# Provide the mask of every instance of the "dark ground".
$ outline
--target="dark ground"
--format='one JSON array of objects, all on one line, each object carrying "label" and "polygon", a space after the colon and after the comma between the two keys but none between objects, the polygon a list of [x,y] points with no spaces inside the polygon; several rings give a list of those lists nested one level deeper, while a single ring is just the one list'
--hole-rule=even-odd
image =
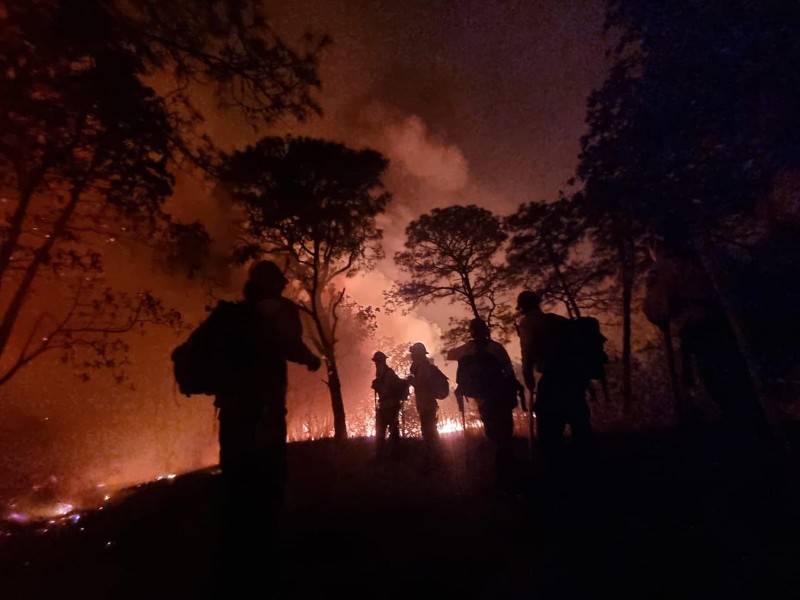
[{"label": "dark ground", "polygon": [[[800,507],[785,472],[762,462],[748,462],[724,448],[718,433],[709,428],[690,432],[656,432],[639,436],[608,435],[600,437],[589,479],[551,482],[536,463],[524,462],[519,468],[525,479],[521,497],[500,496],[492,490],[485,443],[480,435],[447,437],[443,468],[429,473],[420,472],[420,442],[408,439],[398,460],[377,466],[371,462],[371,440],[354,439],[339,448],[330,440],[290,445],[291,476],[283,563],[265,559],[261,589],[245,597],[336,598],[528,598],[604,596],[648,598],[800,598]],[[29,525],[1,538],[0,598],[206,598],[210,597],[217,475],[210,469],[139,487],[124,499],[83,516],[78,524],[63,525],[41,534]],[[269,593],[281,575],[288,592],[283,595]],[[527,456],[527,441],[519,438],[518,457]]]}]

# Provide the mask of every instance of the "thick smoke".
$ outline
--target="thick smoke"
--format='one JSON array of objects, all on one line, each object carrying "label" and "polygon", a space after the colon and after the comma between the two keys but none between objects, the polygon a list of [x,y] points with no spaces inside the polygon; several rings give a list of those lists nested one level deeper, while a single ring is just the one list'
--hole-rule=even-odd
[{"label": "thick smoke", "polygon": [[[473,202],[505,215],[521,201],[554,194],[573,167],[585,96],[603,72],[594,47],[601,24],[599,2],[585,11],[561,10],[555,2],[545,12],[559,27],[542,29],[537,10],[518,3],[432,15],[423,5],[313,2],[303,0],[273,5],[276,26],[291,39],[310,27],[324,26],[334,40],[321,68],[323,117],[303,124],[281,122],[272,130],[255,132],[244,123],[228,117],[210,121],[205,131],[226,149],[241,147],[262,135],[290,133],[328,138],[358,148],[371,146],[392,161],[385,182],[395,199],[379,220],[387,258],[373,271],[340,282],[354,301],[377,309],[378,337],[402,345],[421,340],[441,365],[440,337],[454,308],[448,305],[422,307],[407,314],[384,311],[383,294],[401,276],[391,259],[402,247],[407,223],[432,208]],[[103,372],[84,384],[54,357],[31,364],[3,392],[0,409],[0,501],[35,484],[49,482],[66,495],[98,484],[123,485],[214,464],[217,458],[216,425],[211,398],[182,398],[175,389],[168,355],[183,336],[151,329],[144,336],[131,335],[131,382],[117,385]],[[237,298],[244,273],[225,262],[226,252],[237,231],[235,210],[197,175],[182,174],[168,208],[177,220],[203,222],[214,239],[211,274],[218,282],[212,293],[217,298]],[[156,289],[166,304],[180,309],[188,323],[197,323],[213,299],[202,279],[176,276],[157,268],[149,251],[119,243],[107,249],[110,282],[129,290]],[[370,359],[377,343],[354,336],[343,345],[339,362],[351,432],[368,431],[373,370]],[[331,430],[330,401],[321,374],[290,368],[289,417],[292,439],[315,437]],[[560,65],[523,61],[504,63],[510,41],[525,49],[539,28],[534,50],[567,62],[575,76],[565,82],[537,77],[539,72],[555,72]],[[481,34],[481,52],[473,52],[468,43],[470,10],[488,26]],[[546,99],[549,108],[556,97],[560,105],[546,118],[529,119]],[[566,18],[586,18],[565,29]],[[40,296],[58,303],[51,290]],[[522,93],[533,105],[516,102]],[[577,47],[576,36],[592,42]],[[500,126],[512,137],[496,135]],[[414,26],[398,27],[399,18]],[[506,78],[494,78],[504,68]]]}]

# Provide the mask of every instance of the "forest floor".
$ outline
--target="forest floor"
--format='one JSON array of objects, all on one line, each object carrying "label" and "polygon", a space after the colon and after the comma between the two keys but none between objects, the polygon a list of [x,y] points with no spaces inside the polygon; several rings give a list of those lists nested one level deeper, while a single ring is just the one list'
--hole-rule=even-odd
[{"label": "forest floor", "polygon": [[[777,461],[752,458],[727,444],[716,429],[704,428],[600,436],[586,477],[546,474],[540,460],[531,461],[527,439],[516,438],[520,494],[498,494],[492,485],[491,452],[481,434],[444,436],[443,457],[437,469],[424,469],[421,441],[406,439],[394,461],[374,462],[372,439],[352,439],[340,445],[330,440],[290,444],[290,480],[280,557],[265,557],[253,598],[404,598],[437,596],[449,598],[571,598],[589,595],[647,598],[800,598],[800,517],[794,460]],[[215,468],[137,486],[102,508],[45,529],[41,524],[3,525],[0,531],[0,598],[207,598],[212,597],[219,476]],[[254,544],[255,555],[266,548]],[[224,597],[246,597],[232,592]]]}]

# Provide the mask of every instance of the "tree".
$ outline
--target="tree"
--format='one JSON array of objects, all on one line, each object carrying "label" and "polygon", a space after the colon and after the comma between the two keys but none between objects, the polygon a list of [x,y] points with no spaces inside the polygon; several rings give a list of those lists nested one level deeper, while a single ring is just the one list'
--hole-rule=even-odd
[{"label": "tree", "polygon": [[[165,3],[143,0],[131,4],[101,0],[43,0],[36,2],[8,2],[0,10],[0,138],[0,195],[8,210],[2,225],[0,248],[0,384],[5,383],[26,364],[52,350],[62,350],[64,360],[74,359],[85,377],[87,368],[106,367],[117,370],[127,362],[127,346],[119,336],[148,323],[178,325],[180,315],[163,307],[153,293],[125,294],[104,284],[104,249],[122,240],[158,240],[187,234],[163,212],[163,201],[171,194],[178,163],[186,156],[210,171],[213,165],[213,141],[197,133],[203,116],[190,101],[190,83],[199,81],[216,95],[220,109],[236,108],[265,123],[286,112],[301,118],[318,110],[309,94],[318,84],[315,67],[320,43],[314,43],[305,54],[295,54],[268,27],[256,2],[197,2],[187,0]],[[144,81],[158,79],[174,84],[159,94]]]},{"label": "tree", "polygon": [[674,1],[651,4],[623,0],[609,2],[606,26],[619,32],[619,43],[615,51],[617,61],[602,87],[590,96],[587,120],[591,129],[584,139],[579,173],[583,180],[612,181],[627,190],[635,216],[650,221],[676,217],[693,224],[699,231],[715,226],[726,216],[748,210],[771,182],[775,173],[795,153],[800,133],[800,77],[790,65],[800,57],[800,17],[795,6],[781,1],[687,2]]},{"label": "tree", "polygon": [[221,180],[233,199],[243,207],[246,215],[243,225],[244,243],[237,254],[243,261],[264,254],[286,257],[290,271],[298,281],[303,295],[297,305],[314,323],[314,344],[326,360],[336,439],[345,439],[347,435],[346,418],[336,358],[338,310],[345,298],[345,287],[339,287],[339,279],[373,268],[376,260],[382,257],[382,231],[376,227],[375,218],[384,211],[392,196],[383,187],[382,178],[388,166],[387,160],[376,151],[350,149],[340,144],[319,139],[267,137],[255,144],[228,156],[221,171]]},{"label": "tree", "polygon": [[[388,295],[391,300],[413,306],[431,303],[441,299],[464,305],[474,318],[483,318],[490,328],[499,329],[502,336],[507,336],[512,329],[513,314],[507,302],[509,293],[515,288],[516,278],[501,264],[496,263],[507,237],[501,219],[485,209],[474,205],[454,205],[444,208],[437,208],[413,221],[406,228],[405,250],[395,254],[394,261],[412,279],[395,285]],[[453,317],[451,322],[450,338],[467,337],[466,320]]]},{"label": "tree", "polygon": [[[612,246],[616,246],[620,260],[624,292],[629,294],[634,276],[637,241],[644,228],[671,220],[682,221],[694,235],[694,248],[725,305],[731,306],[724,290],[724,271],[715,257],[730,232],[732,217],[745,218],[782,168],[797,162],[797,149],[800,138],[800,76],[792,66],[800,57],[800,15],[793,4],[779,1],[689,2],[674,1],[655,3],[614,0],[608,3],[607,26],[620,35],[615,52],[616,62],[604,84],[589,99],[587,120],[590,130],[583,139],[578,175],[586,185],[586,198]],[[729,317],[736,328],[736,315],[729,309]],[[738,326],[740,341],[748,346]]]},{"label": "tree", "polygon": [[605,307],[606,292],[598,288],[610,275],[608,265],[602,260],[598,260],[587,240],[588,227],[575,201],[562,197],[554,202],[531,202],[520,205],[516,212],[506,219],[506,228],[511,234],[507,259],[509,265],[526,283],[526,287],[537,290],[542,297],[563,303],[570,317],[581,316],[581,308],[594,308]]}]

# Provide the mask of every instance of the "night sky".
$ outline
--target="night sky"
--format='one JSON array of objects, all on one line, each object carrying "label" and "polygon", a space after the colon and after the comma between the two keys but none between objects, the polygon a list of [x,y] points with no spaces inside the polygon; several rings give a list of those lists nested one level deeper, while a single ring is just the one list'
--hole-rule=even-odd
[{"label": "night sky", "polygon": [[305,27],[327,31],[334,40],[322,63],[324,118],[311,125],[313,131],[354,143],[374,143],[392,159],[404,162],[403,152],[385,145],[386,129],[412,116],[421,119],[430,149],[450,150],[453,163],[463,157],[468,177],[458,192],[473,201],[504,211],[533,198],[552,198],[573,174],[579,139],[584,130],[585,100],[590,91],[601,83],[606,71],[602,1],[556,2],[317,2],[300,0],[274,11],[278,28],[293,32]]},{"label": "night sky", "polygon": [[[556,199],[559,190],[569,191],[568,180],[574,175],[588,94],[601,83],[610,64],[604,52],[608,42],[603,31],[603,3],[599,1],[559,2],[316,2],[303,0],[272,9],[277,27],[291,38],[307,29],[328,31],[334,43],[326,52],[321,68],[323,117],[291,131],[335,139],[354,146],[370,146],[384,153],[391,161],[387,183],[396,198],[383,222],[387,258],[364,286],[348,290],[367,305],[381,302],[379,293],[397,274],[390,258],[402,245],[405,226],[412,217],[438,206],[475,203],[502,215],[510,213],[523,201]],[[450,306],[422,307],[420,314],[444,326]],[[433,331],[423,341],[436,344]]]},{"label": "night sky", "polygon": [[[294,0],[270,8],[275,27],[288,40],[296,40],[306,30],[329,33],[334,43],[323,53],[319,100],[325,114],[302,125],[283,119],[272,130],[256,132],[229,116],[210,120],[207,130],[229,149],[243,146],[263,135],[288,133],[324,137],[355,147],[373,147],[391,160],[385,181],[395,200],[379,222],[385,232],[386,257],[375,272],[346,282],[348,293],[363,304],[377,306],[398,273],[390,258],[402,245],[405,227],[412,218],[437,206],[474,203],[508,215],[522,201],[554,199],[574,173],[588,94],[603,81],[608,62],[604,53],[603,2],[338,2]],[[101,377],[82,385],[68,374],[54,379],[48,360],[29,366],[13,384],[1,418],[18,433],[33,440],[29,465],[86,479],[78,482],[143,480],[161,473],[195,467],[215,460],[217,450],[210,402],[177,398],[168,357],[178,338],[159,333],[132,340],[135,389],[111,386]],[[109,278],[111,285],[158,288],[166,304],[180,307],[190,321],[200,317],[206,298],[201,287],[156,272],[129,247],[109,249]],[[196,175],[182,174],[168,207],[179,220],[201,219],[223,249],[232,232],[227,206]],[[439,336],[453,308],[443,302],[408,315],[380,316],[380,334],[408,342],[423,341],[434,353],[441,352]],[[294,368],[289,417],[330,412],[329,394],[319,379]],[[366,360],[376,348],[368,347],[341,359],[346,399],[368,395],[372,364]],[[240,282],[235,276],[226,295],[238,296]],[[36,424],[34,437],[24,429],[32,418]]]}]

